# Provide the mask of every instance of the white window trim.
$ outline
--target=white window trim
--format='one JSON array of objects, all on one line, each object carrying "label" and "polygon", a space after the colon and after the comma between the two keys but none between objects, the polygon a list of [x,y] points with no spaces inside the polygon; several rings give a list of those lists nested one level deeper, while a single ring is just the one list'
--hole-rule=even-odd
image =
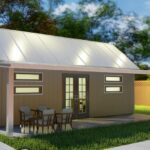
[{"label": "white window trim", "polygon": [[[123,83],[123,75],[104,75],[104,83]],[[106,81],[106,77],[121,77],[122,80],[120,81]]]},{"label": "white window trim", "polygon": [[[24,71],[17,71],[15,72],[14,73],[14,82],[28,82],[32,83],[37,82],[35,83],[39,82],[43,82],[44,75],[43,74],[45,73],[41,72],[35,72],[31,71],[33,72],[27,71],[28,72]],[[15,79],[15,74],[41,74],[42,76],[42,80],[31,80],[21,79],[17,80],[19,79]]]},{"label": "white window trim", "polygon": [[[17,96],[25,95],[26,96],[32,96],[41,95],[42,97],[43,93],[43,85],[15,85],[14,88],[14,95]],[[40,93],[28,93],[24,94],[26,93],[21,93],[19,94],[15,93],[15,88],[17,87],[41,87],[42,88],[42,92]]]},{"label": "white window trim", "polygon": [[[105,85],[104,88],[104,93],[107,94],[122,94],[123,92],[123,86],[121,85]],[[108,92],[106,91],[106,87],[121,87],[122,90],[120,92],[116,91],[112,92],[114,91],[110,92],[112,91]]]}]

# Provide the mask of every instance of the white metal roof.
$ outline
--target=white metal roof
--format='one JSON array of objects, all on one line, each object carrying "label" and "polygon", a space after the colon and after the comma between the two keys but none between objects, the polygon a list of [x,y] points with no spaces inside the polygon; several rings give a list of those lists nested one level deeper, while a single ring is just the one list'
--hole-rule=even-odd
[{"label": "white metal roof", "polygon": [[11,63],[32,64],[41,64],[56,66],[84,67],[82,66],[89,67],[115,68],[126,69],[138,69],[138,67],[132,62],[120,51],[114,46],[110,44],[103,43],[83,40],[74,39],[54,36],[27,32],[11,30],[4,29],[0,29],[0,62],[3,63],[7,62]]}]

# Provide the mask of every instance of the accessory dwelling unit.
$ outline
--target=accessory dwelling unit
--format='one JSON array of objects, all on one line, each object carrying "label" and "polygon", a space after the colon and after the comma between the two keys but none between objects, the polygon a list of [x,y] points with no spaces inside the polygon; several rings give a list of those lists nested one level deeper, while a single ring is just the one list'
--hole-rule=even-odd
[{"label": "accessory dwelling unit", "polygon": [[0,126],[6,125],[7,133],[12,133],[14,124],[19,124],[19,108],[22,106],[28,106],[32,108],[36,108],[40,105],[45,105],[56,110],[57,113],[63,109],[61,108],[72,108],[74,113],[74,118],[93,117],[110,116],[114,115],[131,114],[134,110],[134,74],[145,74],[149,72],[139,70],[139,68],[132,62],[120,51],[114,46],[110,44],[76,39],[66,38],[40,34],[27,32],[3,29],[0,29]]}]

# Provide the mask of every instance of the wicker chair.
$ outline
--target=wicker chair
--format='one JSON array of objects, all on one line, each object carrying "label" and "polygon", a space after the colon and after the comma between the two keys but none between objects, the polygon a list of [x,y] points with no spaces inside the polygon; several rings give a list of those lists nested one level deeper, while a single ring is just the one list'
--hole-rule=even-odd
[{"label": "wicker chair", "polygon": [[41,114],[41,115],[37,121],[36,120],[37,130],[37,134],[39,131],[39,127],[42,127],[42,133],[44,133],[44,127],[47,127],[47,132],[49,132],[50,126],[53,132],[54,130],[54,121],[55,113],[54,109],[44,109]]},{"label": "wicker chair", "polygon": [[58,128],[58,129],[62,130],[63,128],[63,126],[65,126],[65,130],[66,130],[66,126],[69,125],[70,125],[70,126],[72,130],[72,113],[73,113],[72,109],[68,108],[67,110],[66,108],[62,110],[62,113],[57,113],[56,116],[56,121]]},{"label": "wicker chair", "polygon": [[39,107],[38,105],[37,112],[38,117],[42,117],[42,114],[44,110],[49,109],[51,108],[48,108],[48,107],[44,105],[40,105]]},{"label": "wicker chair", "polygon": [[21,106],[19,110],[20,116],[20,123],[21,129],[23,126],[24,130],[24,134],[25,132],[25,128],[26,124],[29,128],[29,133],[30,131],[31,124],[33,127],[33,132],[34,130],[34,126],[35,126],[34,122],[34,118],[36,115],[36,111],[32,109],[29,108],[31,107],[25,106]]}]

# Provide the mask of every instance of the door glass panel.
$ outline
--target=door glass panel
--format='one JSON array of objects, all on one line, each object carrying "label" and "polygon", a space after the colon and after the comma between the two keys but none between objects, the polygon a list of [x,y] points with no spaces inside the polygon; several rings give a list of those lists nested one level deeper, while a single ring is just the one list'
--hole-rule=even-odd
[{"label": "door glass panel", "polygon": [[78,94],[79,94],[78,96],[79,100],[78,98],[79,102],[79,113],[86,113],[86,79],[84,76],[83,78],[79,78],[78,81]]},{"label": "door glass panel", "polygon": [[73,100],[74,90],[73,92],[74,82],[73,77],[67,77],[65,80],[65,104],[66,108],[72,108],[73,110]]},{"label": "door glass panel", "polygon": [[70,86],[68,85],[66,85],[66,92],[69,92],[70,90]]},{"label": "door glass panel", "polygon": [[66,78],[66,84],[69,84],[69,78]]},{"label": "door glass panel", "polygon": [[70,92],[73,92],[73,85],[70,85]]}]

